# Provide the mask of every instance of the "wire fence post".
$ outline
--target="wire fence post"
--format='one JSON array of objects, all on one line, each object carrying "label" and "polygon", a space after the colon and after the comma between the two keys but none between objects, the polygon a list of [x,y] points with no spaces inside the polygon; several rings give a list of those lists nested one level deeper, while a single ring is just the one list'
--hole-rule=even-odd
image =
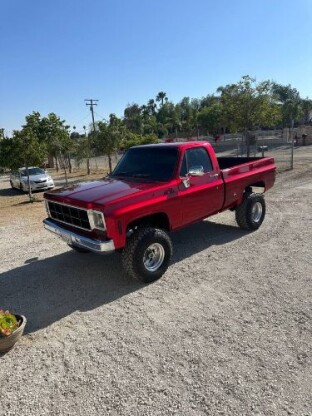
[{"label": "wire fence post", "polygon": [[293,131],[294,125],[294,121],[292,118],[291,125],[291,170],[293,170],[294,164],[294,136]]}]

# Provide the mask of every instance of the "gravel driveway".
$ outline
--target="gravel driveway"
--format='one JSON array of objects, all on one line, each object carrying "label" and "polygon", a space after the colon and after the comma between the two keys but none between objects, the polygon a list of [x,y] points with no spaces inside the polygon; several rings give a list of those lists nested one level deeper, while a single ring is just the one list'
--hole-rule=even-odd
[{"label": "gravel driveway", "polygon": [[[145,286],[124,276],[118,254],[102,257],[91,254],[79,254],[67,248],[65,244],[42,229],[41,221],[45,216],[43,203],[10,205],[0,209],[1,258],[0,263],[0,306],[28,316],[26,334],[13,350],[0,357],[0,416],[49,415],[130,415],[181,415],[190,416],[213,415],[312,415],[311,316],[312,166],[308,163],[297,170],[279,175],[275,186],[267,195],[267,216],[261,228],[253,233],[244,232],[236,226],[233,212],[227,212],[173,234],[174,254],[172,265],[162,279],[153,284]],[[0,183],[0,198],[16,198],[14,191],[7,190],[8,182],[3,177]]]}]

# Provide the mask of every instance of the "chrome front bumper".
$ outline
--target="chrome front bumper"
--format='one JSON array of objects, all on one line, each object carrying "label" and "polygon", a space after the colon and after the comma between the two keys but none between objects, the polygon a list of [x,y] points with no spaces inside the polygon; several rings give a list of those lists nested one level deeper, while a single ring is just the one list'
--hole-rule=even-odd
[{"label": "chrome front bumper", "polygon": [[80,247],[91,251],[97,253],[109,253],[115,251],[115,248],[113,240],[103,241],[98,240],[89,238],[75,233],[55,224],[55,223],[48,219],[43,220],[44,228],[51,232],[60,238],[68,244]]}]

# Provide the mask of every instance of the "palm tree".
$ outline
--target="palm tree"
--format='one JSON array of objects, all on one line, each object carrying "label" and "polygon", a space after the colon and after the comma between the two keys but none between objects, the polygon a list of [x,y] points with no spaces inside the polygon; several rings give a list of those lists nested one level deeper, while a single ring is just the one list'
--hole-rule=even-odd
[{"label": "palm tree", "polygon": [[159,101],[161,102],[161,106],[163,106],[164,99],[166,98],[166,93],[162,91],[161,91],[157,94],[156,99],[156,101],[159,102]]}]

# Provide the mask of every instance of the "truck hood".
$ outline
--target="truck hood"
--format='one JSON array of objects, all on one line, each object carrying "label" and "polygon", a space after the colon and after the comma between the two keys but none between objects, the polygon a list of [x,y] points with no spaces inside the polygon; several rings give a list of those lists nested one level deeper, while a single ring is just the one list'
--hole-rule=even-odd
[{"label": "truck hood", "polygon": [[104,179],[103,180],[91,181],[79,183],[68,187],[48,192],[44,194],[48,199],[56,199],[68,204],[75,203],[76,200],[79,205],[87,206],[95,205],[104,206],[110,203],[144,191],[151,190],[156,187],[159,187],[160,183],[143,182],[126,180]]}]

